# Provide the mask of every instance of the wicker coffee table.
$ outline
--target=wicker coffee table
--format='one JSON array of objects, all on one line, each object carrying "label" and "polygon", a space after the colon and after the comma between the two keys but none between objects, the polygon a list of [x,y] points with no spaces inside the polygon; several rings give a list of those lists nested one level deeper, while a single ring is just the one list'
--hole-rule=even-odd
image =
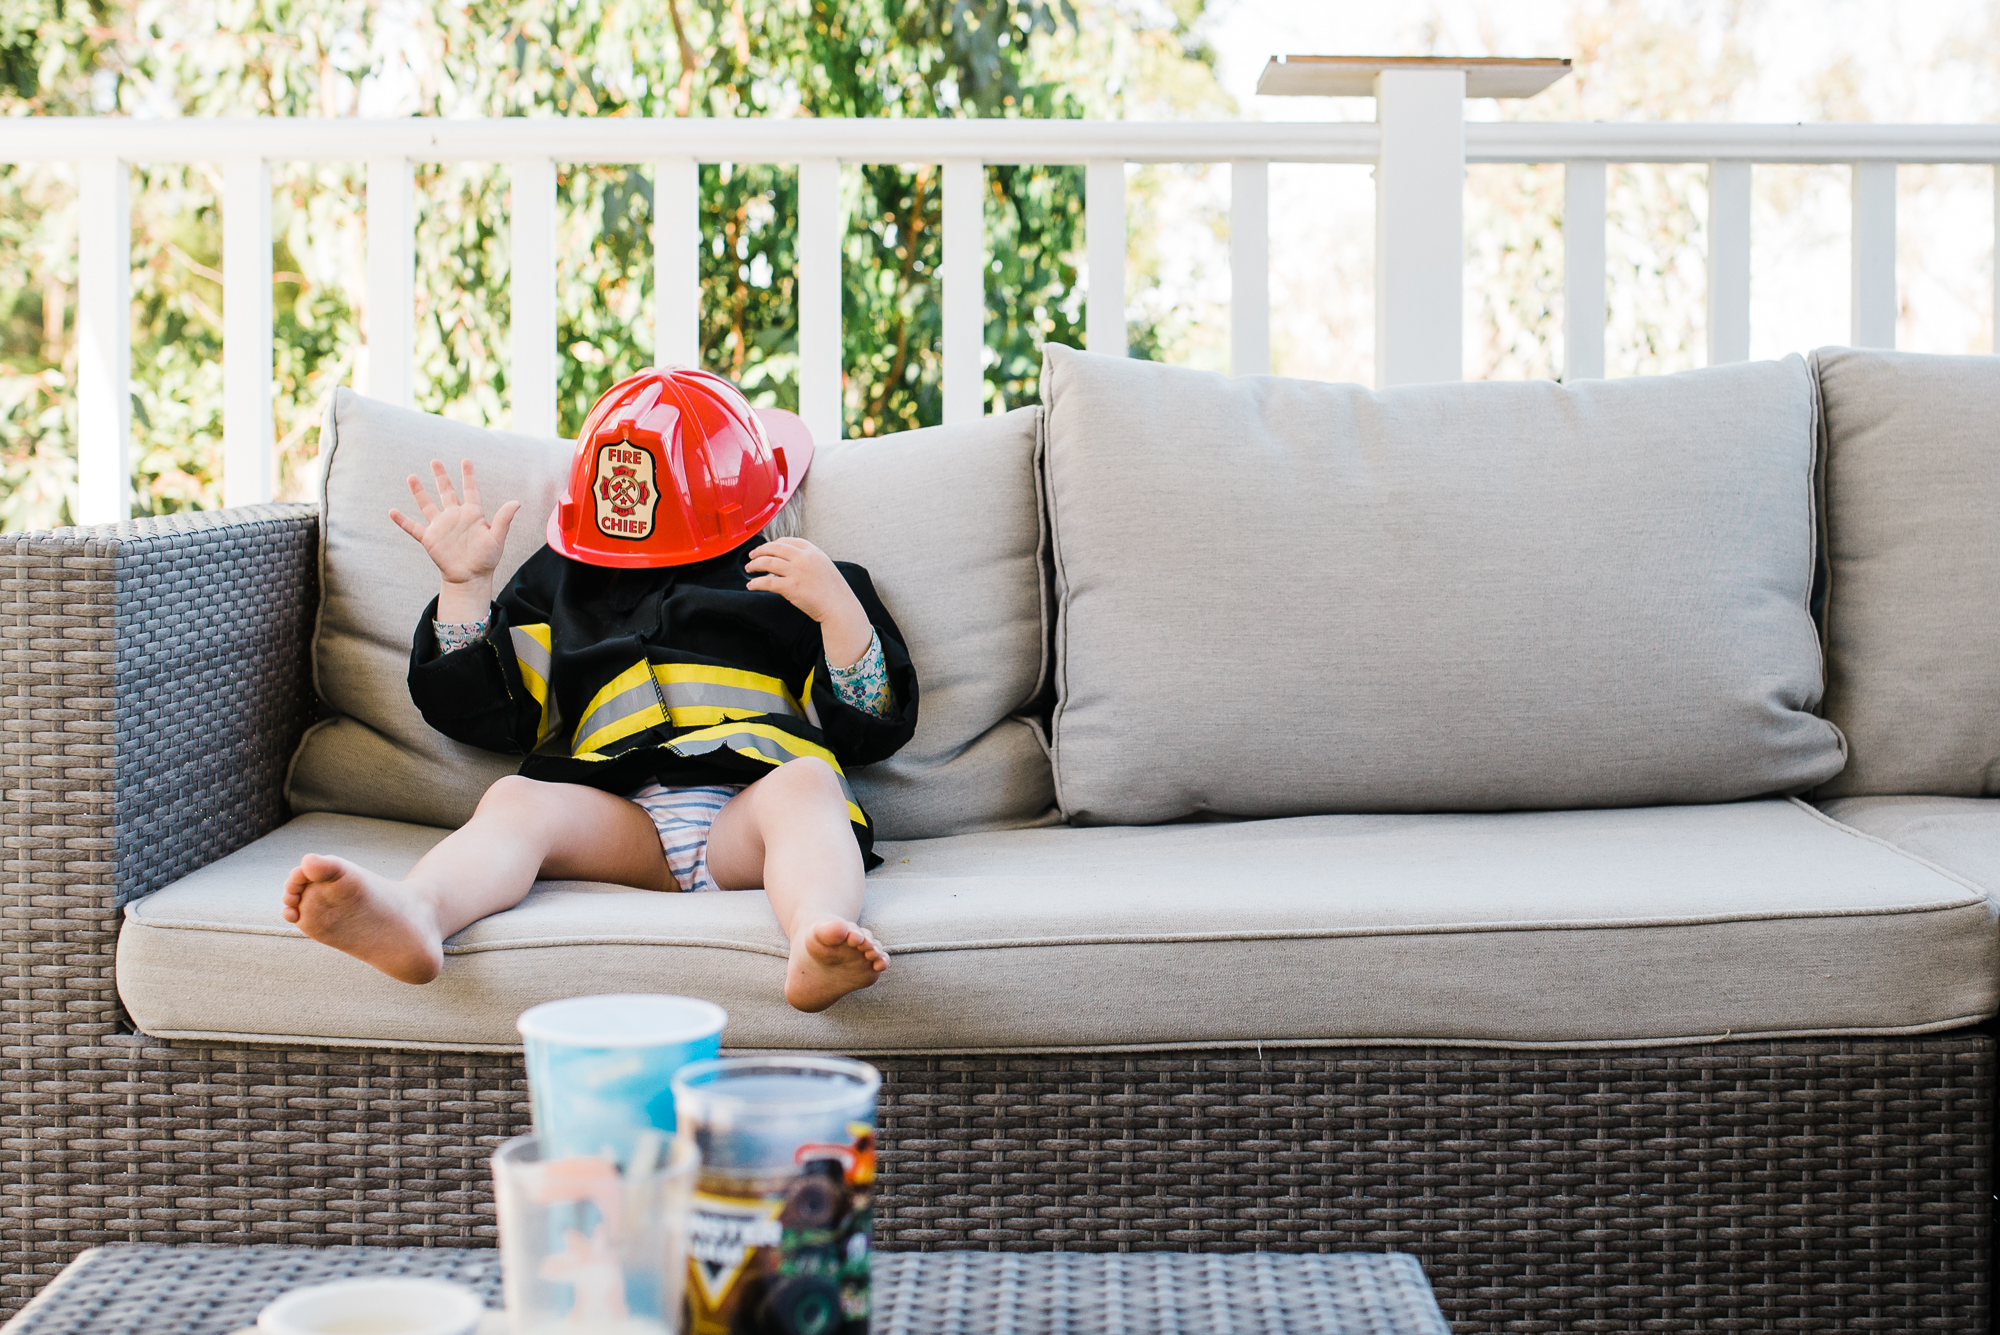
[{"label": "wicker coffee table", "polygon": [[[1408,1255],[1368,1253],[1296,1255],[1011,1253],[961,1252],[876,1254],[872,1335],[964,1335],[1003,1330],[1015,1335],[1192,1335],[1220,1330],[1250,1335],[1446,1335],[1449,1331],[1417,1261]],[[80,1255],[4,1328],[6,1335],[223,1335],[250,1325],[266,1302],[299,1285],[358,1275],[435,1276],[465,1283],[499,1305],[500,1259],[493,1249],[119,1246],[97,1248]]]}]

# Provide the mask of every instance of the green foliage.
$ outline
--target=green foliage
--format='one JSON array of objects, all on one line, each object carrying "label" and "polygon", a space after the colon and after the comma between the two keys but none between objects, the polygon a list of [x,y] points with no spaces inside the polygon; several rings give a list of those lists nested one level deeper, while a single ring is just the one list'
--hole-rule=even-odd
[{"label": "green foliage", "polygon": [[[366,0],[0,0],[0,114],[1035,117],[1174,113],[1223,107],[1198,30],[1204,0],[1022,0],[671,0],[644,6],[604,0],[480,0],[392,9]],[[139,510],[155,512],[220,503],[220,177],[198,167],[147,169],[134,177],[134,461]],[[61,523],[74,487],[74,339],[63,318],[74,297],[74,197],[61,168],[0,167],[0,527]],[[940,168],[919,165],[846,168],[843,186],[850,222],[843,252],[847,433],[876,434],[940,420]],[[275,401],[281,495],[307,495],[322,405],[365,356],[364,178],[356,165],[273,165]],[[505,169],[418,164],[417,405],[493,426],[508,422],[508,243]],[[794,406],[797,398],[796,173],[791,167],[709,163],[700,169],[700,336],[705,364],[739,382],[757,403]],[[559,425],[573,431],[599,392],[653,360],[652,181],[642,166],[562,166],[559,172]],[[1033,399],[1043,341],[1081,342],[1081,170],[1009,166],[990,170],[987,397],[1002,406]]]}]

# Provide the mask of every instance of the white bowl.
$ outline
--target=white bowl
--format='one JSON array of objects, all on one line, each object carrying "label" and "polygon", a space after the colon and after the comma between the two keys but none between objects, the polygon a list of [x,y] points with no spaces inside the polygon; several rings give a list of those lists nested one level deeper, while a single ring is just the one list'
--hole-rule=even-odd
[{"label": "white bowl", "polygon": [[478,1296],[466,1286],[442,1280],[421,1278],[359,1278],[312,1285],[290,1291],[265,1307],[258,1316],[256,1329],[268,1335],[473,1335],[486,1308]]}]

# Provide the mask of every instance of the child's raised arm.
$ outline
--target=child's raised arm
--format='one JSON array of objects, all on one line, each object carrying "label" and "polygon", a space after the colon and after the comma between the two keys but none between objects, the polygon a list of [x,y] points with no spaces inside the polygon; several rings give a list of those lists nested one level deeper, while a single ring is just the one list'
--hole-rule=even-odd
[{"label": "child's raised arm", "polygon": [[493,598],[493,575],[501,558],[510,524],[520,508],[518,500],[503,503],[490,523],[485,519],[472,462],[462,461],[462,486],[455,492],[443,464],[434,460],[431,464],[438,496],[434,502],[415,474],[407,482],[425,522],[419,522],[392,508],[389,518],[419,543],[440,571],[441,583],[436,620],[446,624],[479,622],[487,617]]}]

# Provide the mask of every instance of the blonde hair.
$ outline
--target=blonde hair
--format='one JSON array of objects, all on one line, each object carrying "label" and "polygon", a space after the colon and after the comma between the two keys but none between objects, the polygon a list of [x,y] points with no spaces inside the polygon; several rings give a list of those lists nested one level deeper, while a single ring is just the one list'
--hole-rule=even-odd
[{"label": "blonde hair", "polygon": [[798,538],[804,536],[803,498],[806,484],[803,480],[778,513],[763,527],[758,536],[759,542],[769,542],[786,538]]}]

